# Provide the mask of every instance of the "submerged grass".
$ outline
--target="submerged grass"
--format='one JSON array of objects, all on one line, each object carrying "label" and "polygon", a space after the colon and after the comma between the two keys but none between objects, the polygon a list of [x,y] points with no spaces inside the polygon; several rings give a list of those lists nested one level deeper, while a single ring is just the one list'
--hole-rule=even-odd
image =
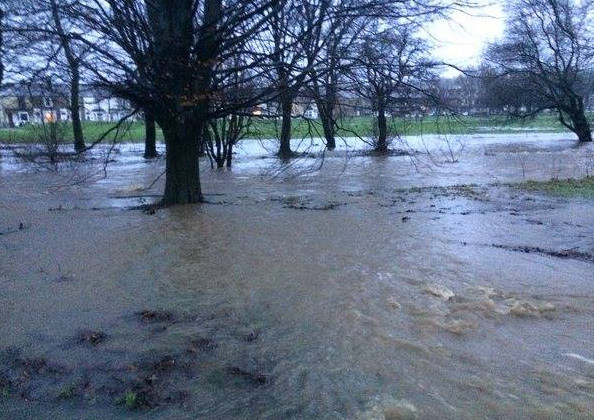
[{"label": "submerged grass", "polygon": [[140,409],[146,407],[146,404],[138,394],[132,391],[127,391],[118,401],[119,404],[122,405],[131,410],[135,410]]},{"label": "submerged grass", "polygon": [[[394,117],[389,120],[390,130],[393,135],[452,134],[499,133],[510,133],[524,130],[546,132],[560,132],[565,130],[553,115],[542,115],[535,118],[523,119],[512,119],[500,116],[430,116],[419,118]],[[35,125],[31,124],[18,128],[0,128],[0,143],[10,144],[23,143],[41,143],[47,136],[48,124]],[[345,137],[359,136],[364,137],[372,136],[374,131],[374,119],[369,116],[342,118],[337,122],[339,126],[338,135]],[[245,136],[250,139],[264,139],[277,138],[280,131],[280,120],[261,118],[254,118]],[[116,137],[119,142],[143,142],[145,135],[143,121],[123,123],[117,134],[113,132],[106,137],[106,141],[111,141]],[[292,137],[296,139],[324,136],[320,120],[307,120],[303,118],[294,118],[292,122]],[[83,122],[83,135],[87,143],[95,141],[115,126],[115,123],[105,122]],[[57,123],[61,143],[73,143],[72,126],[68,123]],[[157,141],[163,141],[162,131],[157,129]],[[590,114],[590,119],[594,119],[594,114]]]},{"label": "submerged grass", "polygon": [[546,181],[528,181],[517,184],[517,187],[529,191],[539,191],[561,196],[572,197],[581,197],[594,199],[594,176],[589,176],[581,179],[563,179],[565,180],[554,179]]}]

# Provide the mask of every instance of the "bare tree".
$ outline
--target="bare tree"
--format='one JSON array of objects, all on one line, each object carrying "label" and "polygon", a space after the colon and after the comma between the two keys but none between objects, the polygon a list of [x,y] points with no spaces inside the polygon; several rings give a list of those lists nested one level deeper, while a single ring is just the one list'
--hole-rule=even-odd
[{"label": "bare tree", "polygon": [[477,100],[480,107],[491,113],[498,115],[505,115],[512,118],[535,117],[541,109],[547,109],[547,104],[540,95],[535,95],[533,86],[531,81],[526,74],[517,73],[499,74],[496,69],[484,65],[480,70],[479,74],[476,78],[479,82],[479,92]]},{"label": "bare tree", "polygon": [[[365,25],[367,14],[372,7],[371,2],[359,2],[359,7],[356,13],[354,6],[357,1],[349,0],[325,0],[326,6],[324,10],[327,16],[317,30],[302,47],[309,64],[309,74],[310,82],[307,86],[307,94],[313,98],[317,107],[322,127],[326,147],[331,150],[336,147],[336,110],[338,105],[340,85],[344,80],[344,74],[349,66],[349,52],[354,45]],[[312,13],[304,8],[303,19],[305,21],[313,19]]]},{"label": "bare tree", "polygon": [[217,168],[228,167],[232,167],[233,153],[233,148],[244,136],[251,122],[249,116],[241,114],[234,114],[226,117],[210,120],[205,137],[205,146],[206,152],[211,161],[215,163]]},{"label": "bare tree", "polygon": [[[71,13],[85,30],[77,37],[78,41],[92,47],[93,56],[86,65],[94,74],[96,81],[116,94],[131,100],[153,115],[163,132],[166,146],[166,180],[162,204],[194,203],[201,201],[202,195],[199,177],[198,160],[203,133],[209,120],[227,115],[236,110],[236,103],[214,109],[211,104],[218,94],[212,87],[213,74],[217,63],[237,53],[237,46],[249,38],[261,33],[275,1],[259,0],[223,2],[219,0],[151,0],[143,1],[121,0],[89,0],[85,5],[70,9]],[[238,71],[241,69],[227,69],[224,71]]]},{"label": "bare tree", "polygon": [[[6,25],[6,30],[11,37],[11,74],[21,80],[27,79],[32,83],[43,84],[47,78],[66,80],[69,90],[69,100],[67,106],[70,112],[72,122],[74,145],[76,152],[81,152],[85,150],[80,110],[81,61],[84,54],[84,49],[72,43],[70,31],[72,26],[64,12],[75,4],[75,0],[24,0],[11,3],[11,16]],[[60,119],[59,112],[55,118]],[[58,83],[53,83],[56,88]]]},{"label": "bare tree", "polygon": [[304,45],[313,46],[315,52],[319,51],[314,45],[312,38],[319,34],[319,29],[325,16],[325,8],[328,4],[327,0],[317,0],[305,2],[294,0],[280,1],[273,9],[270,20],[270,39],[273,46],[273,53],[271,57],[274,78],[273,82],[277,90],[278,114],[281,120],[280,141],[278,156],[282,159],[287,159],[293,156],[290,143],[294,101],[301,89],[308,74],[307,69],[309,63],[305,60]]},{"label": "bare tree", "polygon": [[433,64],[426,60],[427,46],[425,42],[414,35],[414,27],[402,24],[395,28],[389,28],[379,31],[369,31],[365,36],[359,46],[355,63],[350,76],[356,92],[370,104],[371,110],[375,116],[375,142],[374,147],[376,152],[383,153],[388,152],[388,141],[390,134],[388,122],[390,115],[400,111],[413,112],[416,106],[415,101],[419,102],[424,95],[424,89],[423,82],[427,80]]},{"label": "bare tree", "polygon": [[67,7],[71,5],[60,3],[56,0],[49,0],[49,7],[51,13],[54,29],[59,41],[67,66],[67,70],[69,77],[70,99],[69,108],[71,116],[75,151],[80,152],[84,151],[85,147],[80,112],[80,86],[81,76],[80,72],[81,62],[81,51],[77,54],[63,23],[63,18],[61,15],[60,5]]},{"label": "bare tree", "polygon": [[585,113],[585,100],[591,92],[591,70],[594,66],[594,32],[593,3],[587,1],[581,2],[574,0],[513,0],[509,5],[506,37],[502,42],[492,45],[487,53],[487,59],[498,71],[501,77],[511,77],[522,82],[518,87],[520,92],[528,92],[538,98],[539,106],[533,109],[523,108],[516,110],[525,115],[533,115],[545,109],[553,110],[558,113],[560,123],[577,135],[580,142],[592,141],[591,127]]}]

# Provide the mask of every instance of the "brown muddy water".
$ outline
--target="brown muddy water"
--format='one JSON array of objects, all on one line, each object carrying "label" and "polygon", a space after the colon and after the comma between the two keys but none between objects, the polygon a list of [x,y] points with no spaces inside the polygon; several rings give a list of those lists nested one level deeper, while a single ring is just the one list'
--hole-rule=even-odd
[{"label": "brown muddy water", "polygon": [[215,172],[202,165],[207,204],[144,212],[129,207],[153,201],[162,189],[162,180],[143,191],[162,171],[164,161],[146,162],[139,158],[140,146],[126,145],[113,155],[104,180],[88,181],[101,166],[98,160],[69,166],[56,174],[14,161],[4,149],[0,168],[0,419],[97,419],[142,418],[175,419],[524,419],[594,419],[594,200],[527,193],[504,183],[591,174],[593,147],[578,147],[563,135],[523,134],[460,138],[452,152],[435,138],[409,140],[417,155],[382,158],[348,155],[349,142],[323,158],[305,158],[288,168],[265,156],[265,149],[254,141],[238,151],[235,169]]}]

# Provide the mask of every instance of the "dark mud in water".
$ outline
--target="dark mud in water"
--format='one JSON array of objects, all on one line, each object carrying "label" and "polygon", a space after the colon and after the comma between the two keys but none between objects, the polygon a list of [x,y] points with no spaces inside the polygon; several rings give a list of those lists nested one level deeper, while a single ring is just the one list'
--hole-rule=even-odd
[{"label": "dark mud in water", "polygon": [[519,190],[499,183],[559,176],[583,176],[589,169],[591,149],[573,149],[574,142],[551,136],[472,138],[451,164],[435,145],[431,164],[422,152],[425,139],[409,146],[421,152],[416,156],[350,157],[345,148],[326,154],[320,170],[318,157],[308,157],[287,168],[273,160],[249,159],[263,151],[241,149],[233,171],[203,171],[208,204],[147,211],[129,209],[153,203],[162,188],[162,179],[144,191],[163,170],[163,161],[145,162],[133,145],[116,155],[105,179],[92,183],[95,161],[67,167],[58,173],[37,170],[4,157],[0,165],[0,419],[38,418],[297,419],[419,419],[594,418],[594,261],[594,201],[557,197]]}]

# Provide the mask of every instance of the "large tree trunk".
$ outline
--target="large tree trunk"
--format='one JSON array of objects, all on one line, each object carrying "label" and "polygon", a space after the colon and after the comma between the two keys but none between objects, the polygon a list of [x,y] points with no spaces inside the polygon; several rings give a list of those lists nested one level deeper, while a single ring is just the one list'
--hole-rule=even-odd
[{"label": "large tree trunk", "polygon": [[196,2],[189,0],[155,0],[146,2],[148,19],[153,33],[155,55],[158,59],[159,65],[158,79],[167,93],[163,99],[169,104],[160,116],[157,109],[165,107],[160,103],[153,103],[156,120],[164,134],[166,149],[166,178],[164,195],[161,204],[166,205],[197,203],[202,201],[199,168],[198,161],[209,110],[208,98],[211,86],[213,68],[219,53],[220,35],[218,27],[222,9],[222,0],[205,0],[202,5],[203,9],[203,21],[198,41],[195,37],[194,18]]},{"label": "large tree trunk", "polygon": [[78,61],[74,61],[71,67],[70,103],[70,109],[73,127],[74,145],[75,151],[78,153],[83,152],[85,148],[82,125],[80,113],[80,105],[79,101],[80,97],[80,74]]},{"label": "large tree trunk", "polygon": [[319,107],[319,111],[320,117],[322,124],[326,146],[330,151],[336,148],[335,132],[334,127],[334,121],[332,111],[329,112],[325,107]]},{"label": "large tree trunk", "polygon": [[155,158],[158,156],[156,148],[156,125],[154,116],[150,112],[145,110],[145,140],[144,159],[150,159]]},{"label": "large tree trunk", "polygon": [[384,105],[380,105],[378,108],[377,122],[378,132],[377,142],[375,146],[375,151],[377,152],[384,153],[388,151],[387,136],[388,135],[387,130],[387,122]]},{"label": "large tree trunk", "polygon": [[281,159],[289,159],[293,154],[290,143],[291,137],[292,110],[293,100],[292,95],[288,92],[284,92],[281,96],[281,122],[280,145],[278,155]]},{"label": "large tree trunk", "polygon": [[198,203],[202,201],[199,168],[199,158],[200,142],[197,138],[196,133],[201,133],[203,128],[201,123],[194,123],[188,118],[180,117],[177,121],[173,121],[168,124],[161,124],[166,144],[166,184],[163,198],[161,203],[165,205]]},{"label": "large tree trunk", "polygon": [[578,137],[579,142],[589,142],[593,141],[591,127],[584,112],[582,107],[582,111],[571,115],[571,118],[573,130]]}]

